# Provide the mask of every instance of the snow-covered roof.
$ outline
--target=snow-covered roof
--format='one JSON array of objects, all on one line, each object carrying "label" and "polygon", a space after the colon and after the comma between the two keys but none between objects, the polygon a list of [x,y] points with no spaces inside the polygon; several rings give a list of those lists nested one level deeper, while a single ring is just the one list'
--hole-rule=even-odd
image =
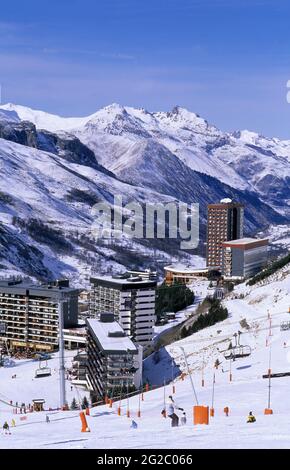
[{"label": "snow-covered roof", "polygon": [[134,354],[137,354],[137,349],[131,339],[127,336],[108,336],[111,334],[120,334],[124,333],[124,331],[117,321],[109,322],[102,322],[97,319],[87,319],[87,323],[90,333],[91,333],[103,352],[110,353],[118,353],[118,352],[122,353],[129,351]]},{"label": "snow-covered roof", "polygon": [[173,265],[165,266],[163,270],[168,271],[175,273],[184,273],[193,274],[202,272],[206,272],[209,270],[206,266],[205,262],[198,265],[200,266],[195,266],[187,265],[179,263]]}]

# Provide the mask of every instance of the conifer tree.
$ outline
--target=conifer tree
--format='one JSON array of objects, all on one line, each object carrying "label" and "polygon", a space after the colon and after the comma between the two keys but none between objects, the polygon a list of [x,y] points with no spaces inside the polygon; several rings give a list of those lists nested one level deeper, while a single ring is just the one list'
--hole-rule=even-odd
[{"label": "conifer tree", "polygon": [[75,397],[74,397],[71,403],[70,409],[72,410],[76,410],[78,409],[78,405],[76,401]]},{"label": "conifer tree", "polygon": [[89,407],[89,403],[87,398],[88,397],[84,396],[82,402],[82,409],[85,409]]}]

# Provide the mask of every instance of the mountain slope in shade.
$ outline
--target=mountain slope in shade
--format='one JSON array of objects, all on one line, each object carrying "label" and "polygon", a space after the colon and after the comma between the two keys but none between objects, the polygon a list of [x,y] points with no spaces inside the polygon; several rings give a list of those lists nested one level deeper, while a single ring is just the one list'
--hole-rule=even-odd
[{"label": "mountain slope in shade", "polygon": [[[168,262],[179,253],[179,245],[166,242],[148,246],[141,241],[125,238],[111,243],[97,240],[93,231],[95,218],[92,208],[96,202],[113,203],[114,195],[121,195],[125,204],[132,201],[169,202],[175,199],[147,189],[125,183],[95,168],[70,162],[57,155],[15,143],[0,139],[0,167],[1,175],[0,198],[0,271],[12,273],[24,273],[41,279],[65,276],[75,279],[82,283],[89,276],[91,268],[98,271],[122,271],[131,263],[151,263],[154,248],[160,249],[160,255]],[[191,258],[184,254],[184,259]]]},{"label": "mountain slope in shade", "polygon": [[[112,203],[114,195],[123,195],[125,203],[130,200],[160,202],[173,201],[196,202],[200,204],[201,241],[205,241],[206,204],[226,197],[243,202],[246,207],[246,233],[253,234],[274,224],[284,224],[289,220],[280,213],[287,214],[287,188],[289,173],[288,143],[266,138],[244,131],[226,135],[194,113],[178,107],[167,113],[150,113],[143,109],[135,109],[114,104],[100,110],[86,118],[61,118],[28,108],[10,105],[0,107],[0,156],[1,173],[0,194],[0,219],[4,233],[2,237],[2,256],[0,261],[5,267],[31,274],[28,264],[23,268],[23,254],[21,246],[34,247],[39,251],[30,254],[27,259],[34,256],[35,276],[41,277],[48,270],[50,276],[77,273],[89,265],[103,269],[119,270],[133,263],[146,268],[152,257],[154,247],[145,241],[131,241],[124,239],[114,245],[96,244],[91,236],[92,218],[91,209],[95,202],[106,201]],[[156,246],[169,260],[183,256],[175,244],[158,242]],[[16,243],[13,257],[3,255],[8,239],[15,237]],[[43,239],[42,232],[50,233],[48,239]],[[279,147],[281,155],[274,154]]]}]

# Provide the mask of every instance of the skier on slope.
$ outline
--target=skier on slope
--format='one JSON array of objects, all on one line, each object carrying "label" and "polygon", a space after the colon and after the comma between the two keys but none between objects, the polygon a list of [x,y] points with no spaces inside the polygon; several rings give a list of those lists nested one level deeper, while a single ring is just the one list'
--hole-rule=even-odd
[{"label": "skier on slope", "polygon": [[171,426],[173,427],[177,427],[179,423],[179,418],[177,414],[176,415],[175,410],[179,410],[183,412],[184,412],[184,409],[177,406],[172,396],[170,395],[168,398],[167,406],[168,410],[168,417],[171,418]]},{"label": "skier on slope", "polygon": [[252,413],[252,411],[250,411],[247,419],[247,423],[252,423],[256,422],[256,418],[255,417]]},{"label": "skier on slope", "polygon": [[5,421],[3,425],[3,430],[5,434],[11,434],[10,431],[9,425],[7,421]]},{"label": "skier on slope", "polygon": [[133,429],[137,429],[138,427],[138,425],[136,421],[132,420],[131,423],[130,428]]}]

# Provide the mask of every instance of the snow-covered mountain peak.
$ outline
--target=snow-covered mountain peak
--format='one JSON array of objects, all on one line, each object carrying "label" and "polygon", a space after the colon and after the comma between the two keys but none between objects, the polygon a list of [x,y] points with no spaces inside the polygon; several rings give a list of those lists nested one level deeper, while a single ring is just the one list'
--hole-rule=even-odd
[{"label": "snow-covered mountain peak", "polygon": [[108,124],[113,122],[117,116],[121,116],[126,117],[128,116],[126,109],[122,106],[116,103],[112,104],[104,107],[97,111],[93,114],[87,118],[87,122],[85,123],[85,127],[89,127],[93,125],[99,125],[103,128]]},{"label": "snow-covered mountain peak", "polygon": [[0,110],[12,111],[15,112],[21,121],[27,121],[31,122],[39,129],[45,129],[54,132],[60,130],[66,130],[68,131],[85,125],[85,124],[91,117],[76,118],[72,117],[62,117],[39,110],[35,110],[31,108],[24,106],[20,105],[16,105],[12,103],[8,103],[0,106]]},{"label": "snow-covered mountain peak", "polygon": [[[165,155],[175,155],[185,165],[195,171],[212,176],[235,188],[256,192],[282,214],[289,213],[290,141],[268,138],[248,130],[226,133],[213,126],[200,116],[181,106],[175,106],[171,111],[150,112],[143,108],[135,108],[114,103],[100,109],[91,115],[79,118],[62,117],[22,106],[10,103],[0,106],[0,137],[22,143],[24,142],[19,129],[7,129],[6,123],[10,116],[21,121],[30,121],[37,129],[49,131],[57,135],[67,142],[69,138],[68,133],[78,138],[95,156],[98,162],[104,166],[107,170],[124,173],[127,166],[127,176],[131,170],[130,164],[135,166],[139,161],[144,171],[149,164],[149,158],[156,153],[159,159]],[[37,146],[35,131],[27,129],[27,139],[33,147]],[[160,168],[161,173],[166,162],[165,157]],[[145,153],[148,158],[144,159],[143,149],[147,149]],[[138,172],[133,181],[138,182]],[[150,143],[150,154],[148,150],[147,143]],[[126,179],[126,175],[122,174],[122,179]],[[269,184],[272,188],[269,194]]]},{"label": "snow-covered mountain peak", "polygon": [[100,109],[91,115],[83,117],[63,117],[20,105],[16,105],[12,103],[8,103],[0,106],[0,110],[12,112],[22,121],[30,121],[39,129],[45,129],[52,132],[56,132],[61,130],[65,131],[80,130],[83,128],[91,129],[106,130],[112,131],[111,127],[115,121],[119,129],[121,123],[127,128],[126,123],[130,122],[129,128],[143,126],[141,134],[149,130],[162,131],[171,129],[172,132],[179,129],[200,132],[216,133],[218,129],[209,125],[208,122],[197,114],[179,106],[175,106],[171,111],[150,113],[146,109],[142,108],[125,107],[117,103],[113,103]]},{"label": "snow-covered mountain peak", "polygon": [[255,132],[251,131],[244,129],[246,130],[236,131],[231,134],[237,139],[245,143],[251,144],[255,145],[260,138],[264,138],[261,135]]},{"label": "snow-covered mountain peak", "polygon": [[158,120],[160,127],[167,131],[175,132],[178,131],[196,132],[204,134],[204,133],[215,134],[219,132],[214,126],[209,125],[209,123],[204,119],[197,114],[179,106],[175,106],[171,111],[167,112],[160,112],[154,113],[155,118]]},{"label": "snow-covered mountain peak", "polygon": [[[178,117],[182,119],[191,120],[194,118],[199,119],[200,117],[200,115],[196,113],[190,111],[186,108],[177,105],[173,107],[173,109],[167,114],[170,116],[174,116]],[[206,121],[201,118],[202,120],[206,122]]]},{"label": "snow-covered mountain peak", "polygon": [[113,103],[109,105],[108,105],[103,108],[101,108],[109,113],[116,114],[122,114],[127,113],[125,107],[117,103]]},{"label": "snow-covered mountain peak", "polygon": [[[124,107],[115,103],[105,107],[94,113],[86,123],[83,130],[92,134],[103,132],[113,135],[121,135],[125,134],[128,136],[132,135],[135,137],[139,135],[141,137],[151,137],[144,128],[145,121],[138,116],[138,112],[142,114],[142,110],[135,110],[134,108]],[[83,133],[80,128],[80,133]]]}]

